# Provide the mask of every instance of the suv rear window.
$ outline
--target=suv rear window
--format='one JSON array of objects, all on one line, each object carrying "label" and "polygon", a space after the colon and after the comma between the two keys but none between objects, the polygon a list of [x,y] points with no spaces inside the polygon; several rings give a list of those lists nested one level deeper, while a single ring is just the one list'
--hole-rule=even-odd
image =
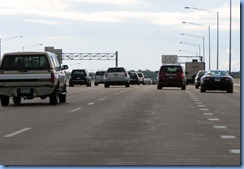
[{"label": "suv rear window", "polygon": [[10,56],[5,56],[2,64],[1,67],[2,70],[45,70],[50,68],[50,67],[48,63],[47,57],[44,55],[24,55],[8,55]]},{"label": "suv rear window", "polygon": [[107,72],[125,72],[124,68],[109,68]]},{"label": "suv rear window", "polygon": [[104,75],[105,73],[105,71],[100,71],[96,72],[96,75]]},{"label": "suv rear window", "polygon": [[160,70],[160,72],[167,73],[182,73],[183,71],[181,67],[179,66],[162,66]]}]

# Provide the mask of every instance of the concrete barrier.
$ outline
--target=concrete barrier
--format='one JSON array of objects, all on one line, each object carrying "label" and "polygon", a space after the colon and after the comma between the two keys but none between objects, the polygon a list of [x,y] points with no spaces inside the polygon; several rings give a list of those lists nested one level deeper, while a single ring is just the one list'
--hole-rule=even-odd
[{"label": "concrete barrier", "polygon": [[234,86],[236,86],[240,87],[240,78],[234,78]]}]

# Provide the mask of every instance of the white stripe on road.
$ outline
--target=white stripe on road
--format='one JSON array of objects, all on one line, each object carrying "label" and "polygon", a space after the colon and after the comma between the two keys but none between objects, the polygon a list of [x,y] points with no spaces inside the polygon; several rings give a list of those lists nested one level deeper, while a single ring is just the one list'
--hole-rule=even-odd
[{"label": "white stripe on road", "polygon": [[75,112],[80,110],[82,108],[77,108],[73,110],[71,110],[71,112]]},{"label": "white stripe on road", "polygon": [[213,126],[213,128],[220,129],[226,129],[228,127],[224,126]]},{"label": "white stripe on road", "polygon": [[232,149],[231,148],[230,153],[236,154],[240,154],[240,149]]},{"label": "white stripe on road", "polygon": [[215,114],[212,113],[202,113],[207,116],[211,116]]},{"label": "white stripe on road", "polygon": [[221,135],[220,137],[223,139],[236,139],[236,137],[232,135]]},{"label": "white stripe on road", "polygon": [[12,133],[5,136],[3,137],[12,137],[19,134],[29,130],[32,128],[25,128],[23,129],[22,129]]},{"label": "white stripe on road", "polygon": [[219,121],[219,119],[217,118],[208,118],[209,121]]},{"label": "white stripe on road", "polygon": [[96,104],[92,102],[87,104],[88,106]]},{"label": "white stripe on road", "polygon": [[209,109],[199,109],[202,111],[209,111]]},{"label": "white stripe on road", "polygon": [[105,99],[106,98],[103,98],[99,99],[99,101],[104,101]]}]

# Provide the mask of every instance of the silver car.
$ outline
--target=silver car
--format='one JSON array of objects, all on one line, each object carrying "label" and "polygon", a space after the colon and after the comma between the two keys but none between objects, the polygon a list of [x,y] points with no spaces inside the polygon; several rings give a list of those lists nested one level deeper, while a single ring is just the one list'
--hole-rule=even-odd
[{"label": "silver car", "polygon": [[105,77],[104,76],[106,72],[105,70],[103,71],[104,70],[100,71],[97,71],[95,74],[94,85],[97,86],[98,86],[98,84],[102,83],[103,85],[105,81]]},{"label": "silver car", "polygon": [[130,77],[128,73],[125,68],[121,67],[111,67],[110,69],[109,67],[105,74],[105,88],[107,88],[111,85],[125,85],[126,87],[130,87]]}]

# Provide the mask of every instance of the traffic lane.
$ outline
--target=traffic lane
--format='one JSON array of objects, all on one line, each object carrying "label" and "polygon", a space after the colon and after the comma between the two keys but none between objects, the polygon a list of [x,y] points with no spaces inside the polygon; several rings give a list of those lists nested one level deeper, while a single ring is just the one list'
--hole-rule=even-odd
[{"label": "traffic lane", "polygon": [[191,96],[192,100],[199,108],[200,109],[206,109],[206,118],[211,119],[209,118],[217,119],[216,122],[217,123],[222,126],[225,126],[228,131],[234,135],[236,135],[239,139],[240,137],[240,111],[241,113],[240,106],[240,88],[236,87],[234,90],[234,93],[228,93],[220,91],[207,91],[207,93],[202,93],[198,90],[197,90],[190,88],[190,91],[194,94],[192,95]]},{"label": "traffic lane", "polygon": [[[129,93],[118,91],[110,96],[112,101],[106,100],[102,100],[108,103],[96,103],[85,108],[82,112],[77,111],[69,114],[69,118],[65,118],[64,126],[50,132],[43,129],[41,131],[33,130],[31,131],[40,136],[38,140],[34,140],[29,142],[27,150],[25,149],[26,154],[32,154],[32,156],[25,155],[17,162],[25,164],[28,156],[31,160],[27,163],[36,164],[49,164],[60,165],[65,164],[70,165],[75,164],[79,165],[84,164],[100,165],[107,164],[149,164],[170,165],[185,164],[189,165],[212,164],[223,164],[227,163],[224,157],[231,159],[226,155],[226,151],[223,147],[219,146],[224,153],[218,151],[210,157],[217,155],[218,159],[208,159],[209,153],[206,149],[206,134],[198,134],[206,124],[202,121],[198,119],[199,115],[196,111],[194,104],[187,104],[190,97],[183,91],[175,89],[170,89],[158,91],[154,88],[142,88],[133,90]],[[110,92],[118,88],[110,88],[106,91]],[[204,156],[199,156],[199,151],[203,151]],[[176,108],[171,108],[177,106],[179,107],[179,114]],[[209,146],[211,151],[217,150]],[[105,110],[104,104],[109,105]],[[196,125],[191,122],[197,121]],[[204,143],[198,140],[205,140]],[[181,100],[185,100],[184,105]],[[179,102],[176,105],[174,101]],[[232,163],[238,163],[232,160]],[[182,103],[184,107],[180,106]],[[22,156],[19,154],[18,158]]]},{"label": "traffic lane", "polygon": [[[110,95],[115,97],[119,94],[123,93],[124,88],[112,88],[109,90],[104,90],[104,88],[98,88],[99,92],[98,91],[95,98],[93,94],[88,94],[89,92],[88,90],[81,88],[76,88],[74,93],[77,95],[68,95],[69,101],[65,104],[59,104],[56,106],[52,106],[48,104],[48,101],[43,101],[39,103],[40,100],[34,100],[26,101],[22,104],[17,106],[12,104],[7,107],[1,107],[3,118],[1,119],[3,123],[0,123],[1,127],[1,133],[5,140],[6,141],[8,139],[7,145],[0,147],[5,147],[6,149],[4,152],[2,148],[1,154],[2,152],[6,158],[11,159],[16,159],[19,163],[14,163],[17,164],[26,164],[30,162],[24,157],[33,157],[31,154],[25,153],[25,145],[30,146],[36,147],[40,140],[31,141],[29,140],[42,137],[49,138],[45,136],[50,136],[50,139],[58,131],[66,131],[67,126],[73,123],[72,117],[79,111],[82,113],[82,117],[77,119],[83,119],[90,114],[87,110],[81,108],[88,107],[92,105],[91,103],[97,101],[103,101],[103,99],[96,99],[99,98],[103,98]],[[31,131],[27,131],[24,133],[19,133],[19,135],[14,135],[15,137],[5,137],[12,133],[19,131],[27,128],[33,129]],[[17,152],[15,157],[11,157],[14,155],[10,151],[13,144],[16,150],[24,148],[21,152],[24,154],[20,155],[19,156]],[[21,143],[19,142],[18,137],[27,136],[28,140],[26,140]],[[25,158],[22,163],[21,163],[21,157]],[[79,109],[75,108],[78,106],[82,107]],[[83,97],[79,92],[84,93]],[[39,128],[39,132],[34,132]],[[14,142],[16,137],[18,141]],[[93,89],[89,91],[93,93]],[[37,149],[36,152],[41,151]],[[87,122],[91,121],[90,118]],[[47,145],[49,144],[44,141]],[[7,156],[9,153],[10,157]],[[71,121],[69,122],[70,117]],[[54,146],[55,148],[56,142]]]}]

